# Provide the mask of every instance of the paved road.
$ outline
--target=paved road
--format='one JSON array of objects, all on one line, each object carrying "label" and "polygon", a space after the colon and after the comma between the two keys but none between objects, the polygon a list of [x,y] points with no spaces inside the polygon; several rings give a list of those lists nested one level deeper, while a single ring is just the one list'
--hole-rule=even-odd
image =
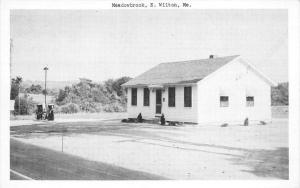
[{"label": "paved road", "polygon": [[[89,161],[79,157],[35,146],[11,139],[10,150],[11,148],[10,159],[11,157],[10,164],[11,170],[28,177],[38,180],[150,180],[148,179],[157,180],[164,179],[166,178],[151,174],[132,170],[99,162]],[[24,179],[12,172],[10,178],[14,180]]]}]

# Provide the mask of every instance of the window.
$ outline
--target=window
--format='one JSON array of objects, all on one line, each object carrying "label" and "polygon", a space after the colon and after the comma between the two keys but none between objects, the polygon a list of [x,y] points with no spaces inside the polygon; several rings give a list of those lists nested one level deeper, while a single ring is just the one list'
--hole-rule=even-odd
[{"label": "window", "polygon": [[228,107],[229,105],[229,97],[227,96],[220,96],[220,107]]},{"label": "window", "polygon": [[132,106],[136,106],[137,104],[137,88],[132,88],[131,91],[131,104]]},{"label": "window", "polygon": [[149,88],[144,88],[144,106],[149,106]]},{"label": "window", "polygon": [[175,87],[169,87],[168,90],[168,106],[171,107],[175,107]]},{"label": "window", "polygon": [[249,107],[253,107],[254,105],[254,96],[247,96],[246,99],[246,106]]},{"label": "window", "polygon": [[184,107],[192,107],[192,87],[184,87]]}]

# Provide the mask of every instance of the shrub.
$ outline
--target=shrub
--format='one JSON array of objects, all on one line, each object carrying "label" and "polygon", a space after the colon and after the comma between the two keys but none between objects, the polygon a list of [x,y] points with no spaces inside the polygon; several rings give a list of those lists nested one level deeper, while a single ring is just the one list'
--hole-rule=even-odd
[{"label": "shrub", "polygon": [[63,101],[67,96],[66,92],[65,91],[65,90],[60,89],[58,95],[56,99],[56,101],[58,104],[63,102]]},{"label": "shrub", "polygon": [[103,108],[103,111],[106,112],[113,112],[113,107],[109,105],[105,105]]},{"label": "shrub", "polygon": [[72,85],[71,87],[67,87],[58,91],[57,91],[55,103],[58,105],[63,107],[62,111],[66,112],[65,105],[69,103],[73,103],[79,105],[80,111],[85,112],[99,112],[103,111],[108,112],[121,112],[126,110],[126,100],[127,102],[126,91],[120,86],[124,83],[131,79],[128,77],[123,77],[115,80],[110,79],[102,83],[96,83],[91,80],[84,78],[80,78],[80,82]]},{"label": "shrub", "polygon": [[102,107],[101,103],[91,103],[91,105],[89,109],[89,112],[92,113],[101,112],[103,107]]},{"label": "shrub", "polygon": [[80,109],[79,105],[78,105],[74,103],[69,103],[60,107],[60,112],[63,113],[76,113],[80,111]]},{"label": "shrub", "polygon": [[108,104],[103,107],[103,111],[108,112],[124,112],[125,110],[125,108],[121,105],[123,104],[117,103],[111,103],[109,104]]},{"label": "shrub", "polygon": [[60,106],[56,105],[54,105],[54,109],[53,110],[55,113],[60,112],[61,112],[61,110]]},{"label": "shrub", "polygon": [[[15,102],[14,108],[15,114],[23,115],[29,115],[33,113],[34,113],[36,104],[32,99],[32,98],[27,96],[27,95],[20,97],[20,111],[19,110],[19,97],[16,97]],[[18,113],[20,112],[20,114]]]}]

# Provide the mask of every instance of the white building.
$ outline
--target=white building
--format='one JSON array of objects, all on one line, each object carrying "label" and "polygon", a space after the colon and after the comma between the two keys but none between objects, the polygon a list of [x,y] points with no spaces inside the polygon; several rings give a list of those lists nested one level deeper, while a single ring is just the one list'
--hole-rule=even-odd
[{"label": "white building", "polygon": [[128,98],[127,109],[129,118],[136,118],[140,112],[144,119],[152,119],[159,116],[163,113],[167,121],[193,122],[201,124],[214,123],[243,123],[246,118],[251,122],[262,121],[271,122],[271,86],[276,84],[239,56],[218,57],[210,56],[209,59],[205,59],[188,61],[167,63],[162,63],[122,85],[127,89]]}]

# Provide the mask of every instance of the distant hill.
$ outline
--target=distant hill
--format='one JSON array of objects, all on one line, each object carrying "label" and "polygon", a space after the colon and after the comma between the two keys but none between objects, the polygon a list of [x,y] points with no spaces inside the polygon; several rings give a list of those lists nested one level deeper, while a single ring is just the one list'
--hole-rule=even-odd
[{"label": "distant hill", "polygon": [[[66,86],[72,86],[70,85],[75,84],[79,82],[80,81],[47,81],[47,88],[50,89],[62,89]],[[37,85],[37,84],[41,85],[44,90],[44,83],[45,85],[44,81],[37,81],[25,80],[27,81],[23,81],[22,84],[24,88],[30,87],[32,84]]]}]

